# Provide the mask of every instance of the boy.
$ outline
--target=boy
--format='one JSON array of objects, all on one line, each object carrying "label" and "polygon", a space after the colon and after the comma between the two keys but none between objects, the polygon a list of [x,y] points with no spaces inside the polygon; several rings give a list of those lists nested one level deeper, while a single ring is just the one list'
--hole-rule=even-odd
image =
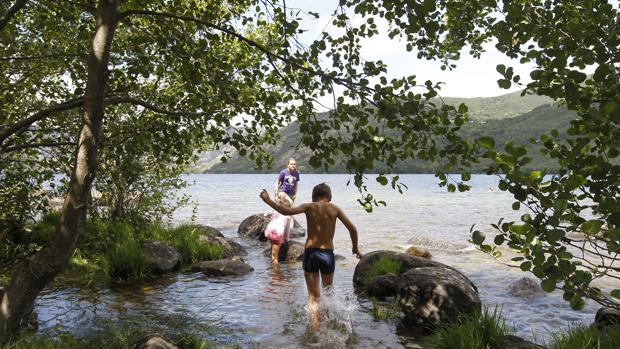
[{"label": "boy", "polygon": [[306,239],[303,266],[308,294],[308,303],[311,320],[311,326],[314,331],[320,330],[319,304],[320,298],[320,289],[319,284],[322,280],[323,288],[332,285],[335,266],[335,259],[333,251],[333,239],[335,231],[336,218],[340,220],[349,231],[352,243],[352,251],[358,259],[362,256],[358,246],[358,237],[356,228],[353,224],[339,207],[331,203],[331,189],[327,184],[321,183],[314,187],[312,193],[312,203],[306,203],[290,208],[284,207],[271,200],[265,189],[260,194],[261,199],[275,210],[285,215],[306,214],[308,235]]}]

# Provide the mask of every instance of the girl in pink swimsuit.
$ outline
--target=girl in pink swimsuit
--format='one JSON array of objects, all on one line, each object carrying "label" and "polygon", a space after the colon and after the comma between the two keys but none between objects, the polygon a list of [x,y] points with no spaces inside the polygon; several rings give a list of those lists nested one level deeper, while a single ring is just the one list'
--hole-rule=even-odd
[{"label": "girl in pink swimsuit", "polygon": [[[271,219],[265,230],[265,236],[271,243],[271,256],[272,266],[275,270],[279,268],[279,263],[278,258],[280,247],[284,242],[288,240],[293,221],[291,216],[283,215],[274,210],[270,215]],[[292,201],[286,193],[280,192],[277,199],[280,205],[287,207],[292,207]]]}]

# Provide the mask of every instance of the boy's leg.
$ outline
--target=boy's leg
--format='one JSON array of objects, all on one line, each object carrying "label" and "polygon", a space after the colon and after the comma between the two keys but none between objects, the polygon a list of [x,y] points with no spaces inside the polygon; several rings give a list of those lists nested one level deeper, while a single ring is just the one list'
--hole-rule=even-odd
[{"label": "boy's leg", "polygon": [[309,272],[304,272],[308,294],[308,305],[310,313],[311,327],[315,332],[320,331],[320,314],[319,310],[320,294],[320,276],[318,272],[313,273]]},{"label": "boy's leg", "polygon": [[330,287],[333,283],[333,281],[334,273],[326,274],[321,273],[322,286],[325,287],[323,288]]}]

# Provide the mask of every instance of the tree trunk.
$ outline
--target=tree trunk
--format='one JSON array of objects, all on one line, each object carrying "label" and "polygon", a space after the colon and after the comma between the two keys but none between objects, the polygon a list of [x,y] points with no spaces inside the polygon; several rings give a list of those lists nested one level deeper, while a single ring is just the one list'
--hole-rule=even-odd
[{"label": "tree trunk", "polygon": [[99,0],[97,12],[97,24],[88,61],[88,77],[84,100],[84,111],[69,190],[64,201],[60,223],[49,246],[44,247],[30,259],[17,267],[9,285],[2,296],[0,304],[0,344],[18,332],[22,325],[26,323],[33,310],[35,300],[41,291],[66,265],[74,251],[77,240],[84,228],[91,187],[95,174],[101,129],[104,116],[104,98],[107,82],[108,72],[107,68],[112,41],[118,20],[117,0]]}]

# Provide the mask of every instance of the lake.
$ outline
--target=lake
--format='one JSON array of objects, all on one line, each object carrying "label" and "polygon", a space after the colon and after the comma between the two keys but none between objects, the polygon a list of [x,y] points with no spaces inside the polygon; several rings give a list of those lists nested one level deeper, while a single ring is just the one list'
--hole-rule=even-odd
[{"label": "lake", "polygon": [[[185,176],[193,184],[181,192],[190,194],[196,205],[195,222],[212,226],[244,246],[250,253],[243,259],[255,269],[250,275],[234,278],[206,278],[200,274],[183,273],[136,285],[101,289],[95,291],[64,288],[44,291],[36,304],[42,330],[64,329],[74,332],[86,332],[100,325],[102,321],[123,321],[135,324],[147,323],[166,327],[172,322],[207,338],[245,348],[274,347],[360,347],[389,348],[414,346],[418,341],[398,326],[398,320],[378,321],[372,317],[372,304],[353,293],[352,276],[357,261],[351,253],[351,246],[348,231],[338,222],[335,240],[335,252],[346,258],[337,262],[333,294],[322,298],[323,304],[329,307],[329,320],[324,328],[322,338],[316,338],[307,331],[306,293],[301,263],[283,265],[279,274],[272,271],[269,259],[261,254],[269,243],[246,240],[236,234],[240,222],[250,215],[269,211],[258,195],[262,187],[273,193],[276,175],[251,174],[201,174]],[[517,335],[539,342],[548,341],[553,333],[574,323],[591,324],[598,306],[595,302],[587,302],[584,311],[573,311],[558,291],[530,300],[510,296],[507,292],[508,285],[529,274],[499,262],[474,248],[468,241],[470,227],[474,225],[489,236],[495,236],[490,225],[503,217],[513,221],[526,211],[512,211],[512,195],[497,190],[498,177],[473,174],[471,181],[472,189],[464,193],[450,193],[437,185],[437,179],[431,175],[401,175],[401,180],[409,189],[403,194],[378,184],[370,174],[367,186],[376,199],[387,201],[387,207],[376,207],[370,215],[356,202],[360,195],[355,187],[346,183],[353,177],[339,174],[302,174],[297,203],[310,201],[312,186],[322,182],[331,185],[334,203],[342,208],[357,227],[362,253],[383,249],[404,252],[408,246],[426,247],[433,255],[433,259],[459,269],[477,285],[483,303],[490,308],[499,307],[508,324],[514,328]],[[191,222],[193,207],[179,209],[174,218],[174,224]],[[599,286],[605,288],[612,287],[611,281],[603,281]],[[297,220],[305,227],[305,216],[296,216]]]}]

